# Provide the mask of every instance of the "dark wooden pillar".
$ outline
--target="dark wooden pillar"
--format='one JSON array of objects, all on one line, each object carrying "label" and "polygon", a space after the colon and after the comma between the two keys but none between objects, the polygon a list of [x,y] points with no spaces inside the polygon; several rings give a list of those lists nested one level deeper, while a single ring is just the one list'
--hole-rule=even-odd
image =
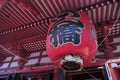
[{"label": "dark wooden pillar", "polygon": [[58,71],[57,67],[55,70],[54,68],[54,75],[53,78],[54,76],[53,80],[57,80]]},{"label": "dark wooden pillar", "polygon": [[[18,61],[19,67],[19,69],[22,69],[24,64],[25,64],[25,62],[27,61],[23,60],[25,59],[27,59],[25,58],[29,55],[27,55],[27,51],[22,47],[17,51],[17,55],[21,57],[22,57],[22,58],[18,58],[20,59]],[[22,60],[23,57],[24,58],[23,58]]]},{"label": "dark wooden pillar", "polygon": [[67,78],[67,80],[72,80],[72,75],[69,75]]},{"label": "dark wooden pillar", "polygon": [[16,56],[19,56],[18,63],[19,67],[18,68],[19,70],[23,68],[23,66],[25,63],[25,59],[28,55],[27,56],[27,51],[24,49],[20,43],[15,43],[17,44],[13,44],[12,49],[12,51],[14,51]]},{"label": "dark wooden pillar", "polygon": [[[104,42],[105,44],[106,49],[105,52],[106,58],[110,59],[114,57],[113,52],[113,48],[109,45],[109,41],[108,37],[107,37]],[[106,35],[108,35],[109,31],[109,27],[108,26],[104,26],[104,31],[103,36],[105,39]]]}]

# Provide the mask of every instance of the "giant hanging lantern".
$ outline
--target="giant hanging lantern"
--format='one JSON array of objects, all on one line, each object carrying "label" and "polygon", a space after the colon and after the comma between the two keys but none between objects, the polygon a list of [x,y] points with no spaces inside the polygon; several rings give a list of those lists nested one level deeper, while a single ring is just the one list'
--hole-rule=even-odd
[{"label": "giant hanging lantern", "polygon": [[96,53],[97,47],[96,35],[95,31],[94,26],[90,18],[85,14],[79,11],[77,12],[71,11],[69,12],[65,12],[59,15],[58,16],[54,21],[50,24],[47,36],[46,44],[46,48],[48,55],[52,60],[54,62],[59,66],[63,68],[63,69],[68,71],[75,70],[73,71],[77,70],[82,69],[84,65],[88,63],[92,60]]}]

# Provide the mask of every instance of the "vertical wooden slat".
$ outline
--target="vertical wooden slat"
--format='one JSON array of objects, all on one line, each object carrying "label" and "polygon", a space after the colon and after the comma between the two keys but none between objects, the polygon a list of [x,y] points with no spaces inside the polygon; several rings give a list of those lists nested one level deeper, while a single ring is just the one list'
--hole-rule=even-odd
[{"label": "vertical wooden slat", "polygon": [[115,18],[117,18],[120,14],[120,2],[117,7],[116,13],[115,14]]},{"label": "vertical wooden slat", "polygon": [[72,9],[72,3],[71,5],[69,1],[71,0],[64,0],[66,1],[67,9],[70,10]]},{"label": "vertical wooden slat", "polygon": [[67,10],[66,3],[65,5],[65,0],[60,0],[62,6],[64,10]]},{"label": "vertical wooden slat", "polygon": [[59,9],[59,13],[63,11],[62,6],[60,4],[59,0],[55,0],[53,1],[57,4],[56,5]]},{"label": "vertical wooden slat", "polygon": [[43,1],[44,0],[39,1],[41,0],[38,0],[39,4],[39,6],[44,13],[47,17],[50,17],[50,15],[46,8],[43,4],[44,4]]},{"label": "vertical wooden slat", "polygon": [[101,19],[102,15],[101,17],[102,13],[102,10],[101,9],[103,8],[99,7],[98,10],[98,23],[100,23],[102,18]]},{"label": "vertical wooden slat", "polygon": [[80,0],[78,0],[78,4],[79,8],[81,8],[81,4]]},{"label": "vertical wooden slat", "polygon": [[[92,5],[91,7],[91,16],[93,22],[94,20],[94,15]],[[90,2],[90,4],[91,6],[93,2],[92,1],[92,0],[90,0],[89,4]]]},{"label": "vertical wooden slat", "polygon": [[112,6],[111,10],[110,19],[114,19],[113,18],[116,8],[116,3],[113,3]]},{"label": "vertical wooden slat", "polygon": [[76,5],[75,0],[72,0],[73,8],[71,9],[76,10],[77,8],[77,3]]}]

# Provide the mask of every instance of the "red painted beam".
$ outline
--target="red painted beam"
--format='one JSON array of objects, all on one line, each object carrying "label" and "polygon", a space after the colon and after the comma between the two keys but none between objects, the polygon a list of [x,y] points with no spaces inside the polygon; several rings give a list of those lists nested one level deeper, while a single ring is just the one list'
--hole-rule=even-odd
[{"label": "red painted beam", "polygon": [[38,37],[31,39],[25,40],[21,40],[20,43],[22,44],[26,44],[39,41],[44,40],[46,40],[46,36],[42,36],[44,37]]},{"label": "red painted beam", "polygon": [[53,66],[48,66],[50,67],[40,68],[28,70],[21,70],[8,72],[4,72],[0,73],[0,77],[1,76],[12,74],[17,74],[15,73],[22,74],[27,74],[40,72],[44,72],[50,70],[54,70],[56,68]]},{"label": "red painted beam", "polygon": [[[0,71],[5,71],[9,70],[14,71],[12,70],[17,70],[19,68],[17,67],[11,67],[7,68],[0,68]],[[1,74],[3,73],[0,72],[0,73]]]},{"label": "red painted beam", "polygon": [[[0,76],[11,74],[17,74],[15,73],[26,74],[31,73],[44,72],[50,70],[55,70],[57,68],[54,66],[47,66],[49,67],[39,68],[34,68],[36,69],[32,68],[30,70],[30,68],[26,70],[18,70],[16,73],[15,69],[17,69],[17,67],[10,68],[0,69],[1,70],[12,70],[14,71],[8,72],[4,72],[0,73]],[[95,63],[91,63],[84,66],[84,67],[88,67],[99,66],[103,66],[106,61],[104,59],[103,61],[99,61]]]},{"label": "red painted beam", "polygon": [[[26,69],[28,70],[18,70],[16,73],[15,69],[16,69],[17,71],[17,67],[15,68],[15,67],[11,68],[0,69],[1,70],[13,70],[10,72],[4,72],[0,73],[0,76],[11,74],[19,73],[24,74],[33,73],[42,72],[50,70],[55,70],[57,68],[54,66],[47,66],[49,67],[39,68],[40,67],[36,68],[38,67],[34,68],[35,67],[31,68],[33,67]],[[88,64],[83,67],[88,67],[99,66],[103,66],[105,64],[106,60],[101,60],[103,61],[100,61],[93,63]],[[14,70],[15,72],[13,72]],[[26,65],[26,67],[27,67],[27,66]],[[29,66],[28,65],[28,67],[29,67]]]},{"label": "red painted beam", "polygon": [[[98,55],[94,58],[105,59],[106,57],[106,55],[104,54],[100,55]],[[118,53],[113,53],[113,56],[116,57],[120,57],[120,52],[116,52]]]},{"label": "red painted beam", "polygon": [[29,73],[42,72],[50,70],[54,70],[56,68],[52,66],[48,66],[50,67],[41,68],[29,70],[21,70],[17,72],[23,74],[24,73],[25,74]]},{"label": "red painted beam", "polygon": [[[102,72],[102,70],[101,71],[81,72],[80,70],[79,72],[75,72],[75,73],[68,73],[67,76],[71,76],[68,78],[68,80],[73,80],[70,77],[72,77],[72,75],[78,75],[78,74],[88,74],[88,73],[91,74],[91,73],[98,73],[98,72]],[[70,79],[69,78],[70,78]]]},{"label": "red painted beam", "polygon": [[103,66],[107,60],[100,60],[102,61],[98,61],[94,63],[90,63],[83,66],[85,67],[90,67],[99,66]]}]

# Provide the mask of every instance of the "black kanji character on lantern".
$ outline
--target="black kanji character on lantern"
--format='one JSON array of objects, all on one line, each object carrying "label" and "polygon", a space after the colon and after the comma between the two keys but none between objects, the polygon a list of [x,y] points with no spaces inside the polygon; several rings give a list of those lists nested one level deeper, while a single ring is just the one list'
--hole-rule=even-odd
[{"label": "black kanji character on lantern", "polygon": [[80,42],[80,32],[82,31],[82,27],[83,29],[84,27],[83,23],[77,20],[75,21],[64,21],[60,23],[54,25],[50,30],[48,34],[50,38],[50,43],[51,43],[55,46],[53,47],[58,47],[56,46],[61,45],[65,43],[70,42],[74,44],[74,45],[78,45]]}]

